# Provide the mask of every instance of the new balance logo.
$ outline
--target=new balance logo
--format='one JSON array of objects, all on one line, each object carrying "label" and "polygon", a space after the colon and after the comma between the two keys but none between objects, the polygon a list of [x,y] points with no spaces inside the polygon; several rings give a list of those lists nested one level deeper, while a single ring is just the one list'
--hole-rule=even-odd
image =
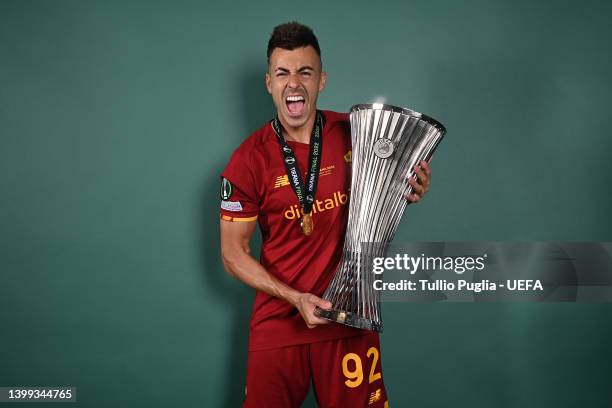
[{"label": "new balance logo", "polygon": [[275,189],[278,188],[289,185],[289,180],[287,175],[282,175],[284,176],[278,176],[276,179],[274,186]]},{"label": "new balance logo", "polygon": [[380,399],[382,395],[381,389],[380,388],[373,392],[371,393],[369,399],[368,405],[370,405],[380,400]]}]

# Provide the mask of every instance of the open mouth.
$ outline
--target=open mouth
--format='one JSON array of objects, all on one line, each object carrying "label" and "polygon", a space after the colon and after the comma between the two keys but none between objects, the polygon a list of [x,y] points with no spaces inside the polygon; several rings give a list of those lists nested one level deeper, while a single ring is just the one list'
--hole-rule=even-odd
[{"label": "open mouth", "polygon": [[302,96],[297,95],[293,96],[288,96],[285,100],[288,112],[292,116],[299,116],[303,114],[305,106],[305,98]]}]

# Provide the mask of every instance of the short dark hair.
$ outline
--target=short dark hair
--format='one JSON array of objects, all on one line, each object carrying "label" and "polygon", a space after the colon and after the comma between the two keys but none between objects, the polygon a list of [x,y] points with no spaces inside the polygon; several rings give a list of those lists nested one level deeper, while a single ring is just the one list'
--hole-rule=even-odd
[{"label": "short dark hair", "polygon": [[312,46],[316,51],[320,59],[321,57],[321,52],[317,38],[311,28],[294,21],[278,25],[275,27],[268,42],[267,53],[268,63],[272,53],[275,48],[280,48],[288,50],[309,46]]}]

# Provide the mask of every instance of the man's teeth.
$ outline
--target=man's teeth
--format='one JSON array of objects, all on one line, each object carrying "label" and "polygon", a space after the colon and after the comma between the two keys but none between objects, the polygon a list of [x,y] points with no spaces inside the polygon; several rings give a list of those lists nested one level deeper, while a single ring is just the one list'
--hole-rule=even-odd
[{"label": "man's teeth", "polygon": [[304,101],[304,98],[301,96],[290,96],[286,98],[287,102],[293,102]]}]

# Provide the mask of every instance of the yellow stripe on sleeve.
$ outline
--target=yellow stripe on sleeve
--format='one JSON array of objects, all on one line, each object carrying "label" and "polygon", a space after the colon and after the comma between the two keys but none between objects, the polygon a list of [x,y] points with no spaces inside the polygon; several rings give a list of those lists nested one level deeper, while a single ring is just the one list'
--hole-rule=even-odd
[{"label": "yellow stripe on sleeve", "polygon": [[223,220],[233,222],[249,222],[254,221],[258,218],[257,216],[240,218],[241,217],[231,217],[221,214],[220,218]]}]

